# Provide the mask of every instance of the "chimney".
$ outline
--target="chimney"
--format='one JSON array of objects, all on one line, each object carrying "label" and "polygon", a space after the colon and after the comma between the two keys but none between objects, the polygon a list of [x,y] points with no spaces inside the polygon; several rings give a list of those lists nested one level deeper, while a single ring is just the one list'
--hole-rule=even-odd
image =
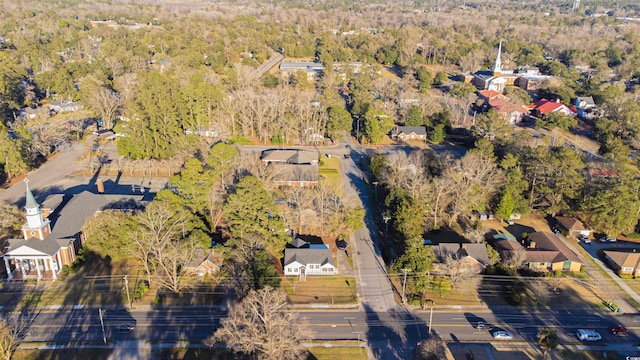
[{"label": "chimney", "polygon": [[97,189],[98,193],[103,194],[104,192],[104,185],[102,179],[97,179],[96,183],[97,185]]},{"label": "chimney", "polygon": [[534,241],[530,241],[529,248],[532,248],[530,249],[536,248],[536,242]]}]

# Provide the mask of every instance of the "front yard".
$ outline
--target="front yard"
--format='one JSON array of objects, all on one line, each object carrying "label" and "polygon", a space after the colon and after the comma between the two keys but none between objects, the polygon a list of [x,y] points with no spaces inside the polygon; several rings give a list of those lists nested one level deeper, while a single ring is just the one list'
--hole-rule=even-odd
[{"label": "front yard", "polygon": [[282,288],[286,291],[290,303],[294,304],[310,304],[314,303],[333,304],[357,304],[357,295],[356,282],[355,278],[342,276],[316,276],[314,277],[307,277],[305,281],[301,281],[296,277],[288,277],[281,282]]}]

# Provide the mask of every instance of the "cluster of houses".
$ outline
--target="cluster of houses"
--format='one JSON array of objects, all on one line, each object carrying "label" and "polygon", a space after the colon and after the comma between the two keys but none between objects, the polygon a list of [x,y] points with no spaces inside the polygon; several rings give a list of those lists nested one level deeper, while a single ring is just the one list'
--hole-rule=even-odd
[{"label": "cluster of houses", "polygon": [[20,110],[19,117],[26,120],[46,119],[52,116],[52,114],[75,112],[80,110],[84,108],[82,104],[70,100],[55,100],[43,106],[38,106],[34,108],[28,107],[23,108]]}]

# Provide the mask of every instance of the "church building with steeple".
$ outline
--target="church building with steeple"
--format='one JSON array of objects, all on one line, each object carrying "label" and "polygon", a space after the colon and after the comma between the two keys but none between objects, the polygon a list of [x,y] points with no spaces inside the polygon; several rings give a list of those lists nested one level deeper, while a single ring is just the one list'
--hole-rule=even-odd
[{"label": "church building with steeple", "polygon": [[49,219],[45,217],[45,213],[35,199],[28,185],[28,179],[25,179],[26,193],[26,201],[25,205],[26,221],[22,227],[23,238],[17,239],[10,239],[6,247],[6,251],[2,256],[4,262],[8,280],[24,280],[29,279],[44,280],[56,280],[62,267],[70,265],[76,258],[78,247],[76,238],[58,238],[51,235],[51,224]]},{"label": "church building with steeple", "polygon": [[505,71],[502,67],[501,55],[502,49],[502,41],[501,39],[499,46],[497,55],[492,69],[479,71],[473,74],[473,78],[471,79],[471,83],[481,90],[491,90],[502,93],[507,85],[513,84],[516,78],[514,75],[512,70]]}]

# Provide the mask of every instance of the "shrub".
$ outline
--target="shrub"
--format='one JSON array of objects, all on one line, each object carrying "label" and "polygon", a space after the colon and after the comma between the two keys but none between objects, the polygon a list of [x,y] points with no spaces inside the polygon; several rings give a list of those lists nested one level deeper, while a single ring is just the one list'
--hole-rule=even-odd
[{"label": "shrub", "polygon": [[143,280],[138,283],[133,292],[133,297],[136,301],[137,300],[143,297],[149,289],[149,285],[147,281]]},{"label": "shrub", "polygon": [[505,300],[512,305],[519,306],[524,305],[526,297],[526,286],[524,282],[518,280],[511,285],[505,297]]},{"label": "shrub", "polygon": [[514,276],[516,275],[515,270],[509,267],[502,263],[496,263],[496,264],[486,267],[484,273],[487,275]]}]

